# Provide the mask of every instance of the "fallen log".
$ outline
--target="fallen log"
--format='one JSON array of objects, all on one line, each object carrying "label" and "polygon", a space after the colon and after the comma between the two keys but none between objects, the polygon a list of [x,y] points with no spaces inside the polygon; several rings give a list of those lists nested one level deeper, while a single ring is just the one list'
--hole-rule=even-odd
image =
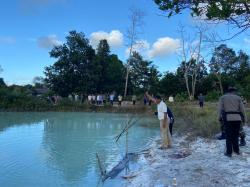
[{"label": "fallen log", "polygon": [[135,155],[135,153],[130,153],[126,154],[124,158],[113,168],[108,172],[103,175],[102,180],[103,182],[107,179],[109,178],[114,179],[122,170],[128,166],[129,162],[129,161],[133,159]]}]

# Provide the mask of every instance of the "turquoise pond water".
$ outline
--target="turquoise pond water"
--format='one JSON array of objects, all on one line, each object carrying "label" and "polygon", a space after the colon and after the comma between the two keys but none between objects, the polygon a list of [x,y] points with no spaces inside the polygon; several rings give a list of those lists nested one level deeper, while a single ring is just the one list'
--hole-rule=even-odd
[{"label": "turquoise pond water", "polygon": [[[97,162],[96,155],[97,151],[104,166],[109,170],[118,163],[125,153],[125,137],[121,138],[117,145],[113,139],[123,128],[130,115],[124,114],[92,113],[0,113],[0,187],[36,187],[73,186],[106,186],[110,187],[115,186],[120,186],[127,183],[122,177],[122,173],[114,179],[109,179],[103,184],[98,182],[100,178],[100,171]],[[129,131],[128,140],[129,152],[136,152],[145,148],[159,132],[157,119],[140,115],[133,118],[140,119]],[[140,167],[135,163],[130,167],[135,169]]]}]

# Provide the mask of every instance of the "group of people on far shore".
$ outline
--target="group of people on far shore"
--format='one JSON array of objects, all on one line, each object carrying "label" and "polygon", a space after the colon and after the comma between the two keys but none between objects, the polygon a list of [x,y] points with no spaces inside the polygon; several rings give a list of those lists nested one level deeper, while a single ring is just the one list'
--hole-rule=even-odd
[{"label": "group of people on far shore", "polygon": [[[108,102],[113,106],[115,99],[116,101],[116,97],[115,93],[110,93],[112,94],[92,94],[88,95],[87,100],[88,98],[88,103],[90,104],[97,105],[99,106],[104,105]],[[123,97],[119,94],[117,97],[118,105],[120,106],[122,105]]]}]

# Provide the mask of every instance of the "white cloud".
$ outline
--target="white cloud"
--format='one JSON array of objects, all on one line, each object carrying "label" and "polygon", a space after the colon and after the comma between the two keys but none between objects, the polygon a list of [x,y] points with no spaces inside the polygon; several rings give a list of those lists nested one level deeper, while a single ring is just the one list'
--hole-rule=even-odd
[{"label": "white cloud", "polygon": [[151,49],[149,50],[148,54],[149,58],[158,57],[166,56],[175,52],[176,52],[177,49],[180,48],[180,41],[179,39],[175,39],[168,37],[162,37],[164,38],[159,38],[153,45]]},{"label": "white cloud", "polygon": [[95,49],[98,45],[100,40],[106,39],[111,47],[115,48],[117,47],[121,47],[123,44],[123,34],[118,30],[112,30],[110,33],[102,31],[95,32],[90,35],[90,43]]},{"label": "white cloud", "polygon": [[[132,50],[133,51],[135,51],[139,53],[144,56],[147,55],[149,48],[150,50],[150,45],[148,41],[144,40],[140,40],[138,41],[133,45]],[[126,49],[126,56],[129,56],[130,48],[130,47]]]},{"label": "white cloud", "polygon": [[0,44],[12,44],[16,42],[16,39],[12,37],[6,36],[8,37],[0,37]]},{"label": "white cloud", "polygon": [[244,41],[246,44],[250,45],[250,39],[245,38]]},{"label": "white cloud", "polygon": [[53,48],[55,46],[61,45],[62,43],[63,42],[59,40],[56,35],[48,35],[50,36],[41,37],[37,39],[38,46],[42,48],[49,49]]}]

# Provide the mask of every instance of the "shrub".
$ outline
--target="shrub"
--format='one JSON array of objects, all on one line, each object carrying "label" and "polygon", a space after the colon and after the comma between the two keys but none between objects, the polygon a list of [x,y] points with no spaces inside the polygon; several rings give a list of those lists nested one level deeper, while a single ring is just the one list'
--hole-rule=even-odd
[{"label": "shrub", "polygon": [[178,93],[175,97],[175,101],[178,102],[183,102],[188,100],[188,96],[187,93],[185,93],[181,92],[183,93]]},{"label": "shrub", "polygon": [[205,96],[206,101],[217,101],[219,98],[220,97],[220,93],[219,92],[214,90],[215,91],[211,91],[207,93],[206,98]]},{"label": "shrub", "polygon": [[220,125],[217,120],[217,113],[214,107],[206,107],[204,109],[200,109],[193,106],[187,105],[185,106],[177,105],[172,107],[173,109],[176,121],[174,127],[178,133],[183,134],[188,134],[193,138],[198,136],[201,137],[210,138],[212,137],[220,131]]}]

